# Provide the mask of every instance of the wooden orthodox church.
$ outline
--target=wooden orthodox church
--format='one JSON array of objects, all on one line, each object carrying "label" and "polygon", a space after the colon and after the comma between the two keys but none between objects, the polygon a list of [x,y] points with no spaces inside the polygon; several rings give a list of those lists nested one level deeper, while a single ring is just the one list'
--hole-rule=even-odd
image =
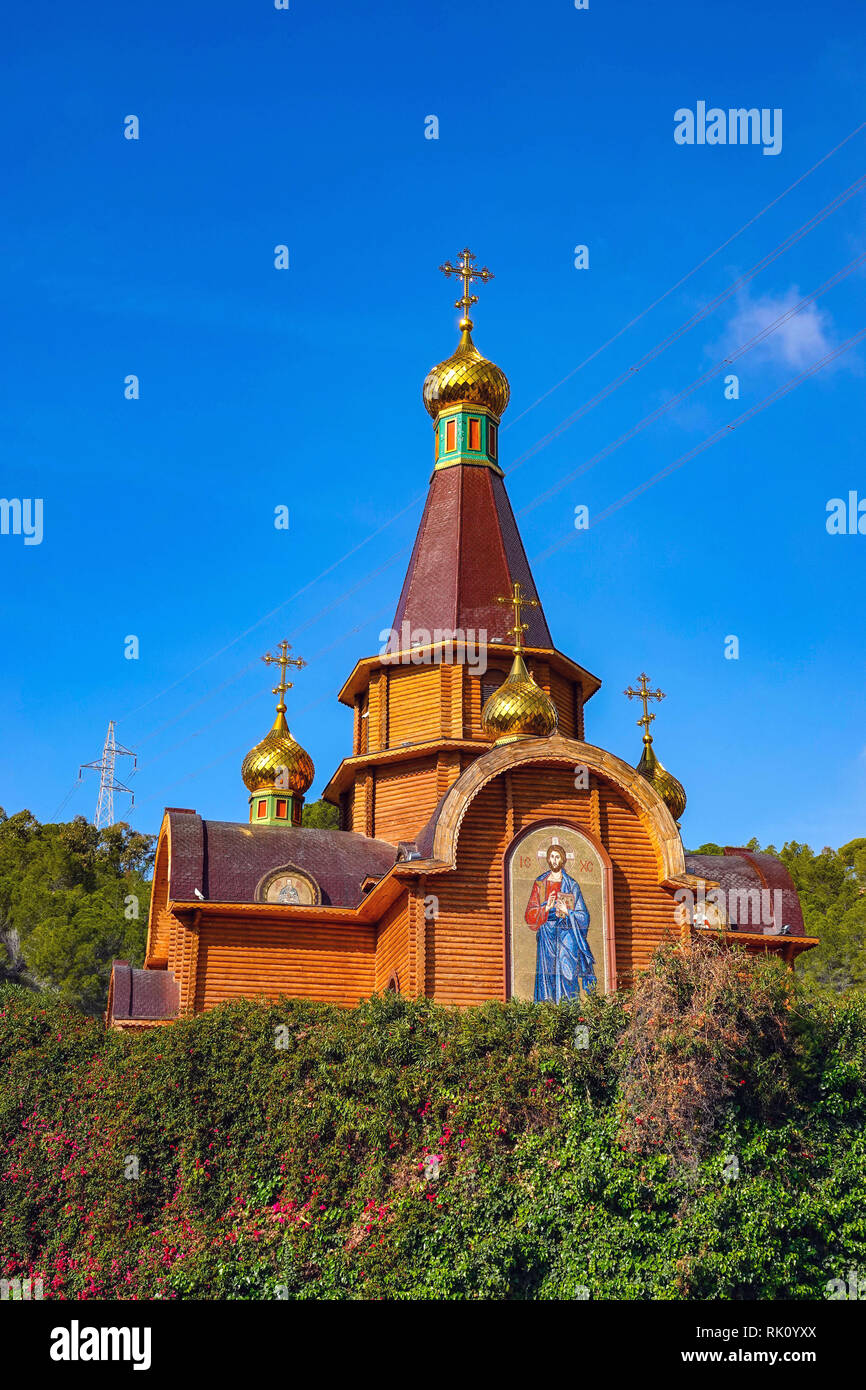
[{"label": "wooden orthodox church", "polygon": [[492,278],[467,249],[442,271],[462,278],[460,339],[454,354],[428,372],[422,398],[433,423],[434,463],[429,492],[386,649],[358,661],[338,696],[354,715],[353,747],[323,791],[339,812],[339,829],[313,829],[302,825],[303,798],[314,778],[313,761],[287,729],[286,708],[288,645],[264,659],[280,666],[276,720],[242,763],[250,814],[244,824],[205,820],[192,809],[167,808],[159,834],[144,969],[115,961],[106,1016],[113,1026],[136,1029],[199,1012],[237,996],[298,996],[350,1006],[377,991],[393,990],[458,1006],[512,997],[555,1001],[629,985],[666,933],[684,939],[709,926],[752,950],[779,951],[787,961],[809,946],[796,890],[780,860],[733,846],[718,856],[685,854],[679,828],[686,793],[655,756],[647,702],[663,697],[642,674],[638,689],[624,692],[642,701],[643,755],[636,768],[585,739],[585,709],[601,681],[554,645],[504,485],[497,432],[511,392],[504,371],[481,355],[471,339],[472,283]]}]

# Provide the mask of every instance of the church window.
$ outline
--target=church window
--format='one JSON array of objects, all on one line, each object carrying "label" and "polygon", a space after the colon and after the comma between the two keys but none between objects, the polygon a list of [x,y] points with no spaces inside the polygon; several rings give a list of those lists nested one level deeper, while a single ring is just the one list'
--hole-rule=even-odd
[{"label": "church window", "polygon": [[438,425],[434,432],[434,456],[436,460],[438,460],[439,454],[439,429]]},{"label": "church window", "polygon": [[257,809],[256,814],[259,819],[265,818],[267,811],[267,804],[266,800],[259,800],[257,804]]},{"label": "church window", "polygon": [[507,678],[507,672],[503,670],[488,669],[488,670],[481,679],[481,699],[482,709],[488,698],[500,688]]},{"label": "church window", "polygon": [[488,453],[494,460],[497,456],[497,426],[488,420]]},{"label": "church window", "polygon": [[300,825],[302,822],[302,809],[299,802],[293,802],[292,811],[292,825]]},{"label": "church window", "polygon": [[470,418],[469,423],[469,448],[472,450],[480,450],[481,446],[481,424],[480,419]]},{"label": "church window", "polygon": [[278,799],[276,803],[276,816],[283,819],[287,818],[287,801],[283,799]]},{"label": "church window", "polygon": [[446,451],[450,452],[456,448],[456,421],[452,419],[446,422]]}]

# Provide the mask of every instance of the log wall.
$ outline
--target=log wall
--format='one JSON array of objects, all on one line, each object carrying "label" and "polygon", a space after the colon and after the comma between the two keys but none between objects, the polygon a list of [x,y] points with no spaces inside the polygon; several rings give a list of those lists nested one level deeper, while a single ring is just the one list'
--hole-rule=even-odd
[{"label": "log wall", "polygon": [[271,999],[284,995],[343,1005],[354,1005],[374,991],[375,927],[358,924],[332,925],[257,921],[239,914],[237,918],[202,919],[198,933],[198,950],[194,1004],[196,1013],[232,998],[262,995]]},{"label": "log wall", "polygon": [[374,798],[373,830],[367,832],[393,843],[403,839],[411,839],[424,825],[431,816],[439,798],[436,757],[434,753],[426,759],[380,766],[375,769],[373,793]]},{"label": "log wall", "polygon": [[408,891],[386,911],[378,925],[376,933],[374,984],[377,992],[385,991],[392,976],[396,974],[401,992],[407,992],[410,978],[410,896]]},{"label": "log wall", "polygon": [[658,885],[658,860],[646,826],[617,787],[592,774],[589,790],[575,791],[572,771],[558,767],[529,766],[499,776],[480,791],[466,813],[458,840],[456,872],[430,877],[430,891],[438,896],[438,916],[427,928],[425,991],[442,1003],[469,1004],[506,996],[506,907],[504,897],[504,856],[513,837],[537,821],[560,819],[599,837],[611,858],[613,866],[613,922],[619,984],[630,985],[634,973],[647,965],[653,948],[674,925],[672,893]]},{"label": "log wall", "polygon": [[152,885],[148,938],[145,965],[156,959],[166,960],[170,953],[172,936],[178,923],[168,908],[168,891],[169,847],[167,830],[163,829],[158,840]]},{"label": "log wall", "polygon": [[388,686],[388,717],[387,746],[394,748],[405,742],[414,743],[441,737],[442,678],[440,666],[389,666],[385,670]]}]

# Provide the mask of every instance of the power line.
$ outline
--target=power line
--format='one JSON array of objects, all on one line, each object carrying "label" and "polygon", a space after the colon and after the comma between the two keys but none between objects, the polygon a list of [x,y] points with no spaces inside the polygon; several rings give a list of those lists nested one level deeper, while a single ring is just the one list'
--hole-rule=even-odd
[{"label": "power line", "polygon": [[[602,521],[703,452],[793,390],[837,358],[858,344],[866,335],[866,326],[828,353],[731,422],[722,427],[658,472],[600,512],[592,522],[591,527],[597,525]],[[533,557],[533,563],[543,561],[569,544],[576,538],[577,533],[573,532]]]},{"label": "power line", "polygon": [[[151,768],[153,764],[169,754],[175,752],[196,737],[261,698],[261,692],[257,691],[230,710],[219,715],[197,730],[187,735],[176,744],[152,757],[138,772]],[[335,648],[348,638],[391,609],[390,603],[387,608],[380,609],[343,633],[311,656],[310,661],[315,661]],[[325,700],[331,699],[333,693],[329,692],[314,702],[293,712],[293,718],[321,705]],[[156,799],[154,794],[145,798],[145,802]],[[228,753],[215,761],[220,762],[232,753]],[[216,763],[210,763],[198,771],[202,771]],[[196,771],[185,776],[198,775]]]},{"label": "power line", "polygon": [[[209,770],[241,752],[248,751],[246,742],[242,745],[237,745],[210,762],[185,774],[177,781],[164,788],[158,793],[154,793],[140,800],[140,805],[162,799],[166,793]],[[294,712],[293,719],[319,707],[326,701],[333,698],[333,692],[328,691],[316,700],[311,702]]]},{"label": "power line", "polygon": [[604,351],[685,283],[747,230],[866,127],[866,121],[858,126],[778,195],[669,288],[621,328],[568,373],[510,421],[503,429],[504,433],[529,413]]},{"label": "power line", "polygon": [[66,806],[77,789],[81,784],[80,775],[72,784],[67,792],[55,810],[52,817],[52,823],[56,823],[59,816]]},{"label": "power line", "polygon": [[[677,405],[690,394],[717,375],[727,366],[732,364],[758,344],[766,339],[782,325],[800,312],[803,308],[843,280],[866,259],[866,252],[864,252],[783,313],[723,359],[714,365],[670,400],[645,417],[625,433],[522,510],[522,515],[546,501],[570,481],[616,449]],[[599,515],[595,524],[647,488],[716,442],[730,429],[734,429],[790,390],[853,345],[856,339],[850,339],[847,343],[835,350],[785,386],[720,430],[647,482]],[[218,716],[171,747],[156,755],[146,766],[150,767],[155,762],[175,751],[217,723],[221,722],[259,698],[258,694],[254,694],[230,710]],[[316,653],[313,659],[318,658],[369,623],[370,619],[366,618],[363,622],[348,630],[328,646]],[[543,560],[574,538],[570,536],[534,558]],[[217,691],[224,689],[251,669],[256,663],[249,663],[238,675],[222,683]],[[186,775],[185,780],[223,761],[225,757],[231,756],[231,752],[200,769]],[[187,707],[178,718],[204,702],[207,696]],[[311,706],[305,706],[304,710],[317,707],[330,696],[324,696]],[[156,733],[168,727],[178,719],[167,721]],[[309,627],[314,620],[310,618],[304,626]],[[373,618],[390,609],[381,609]]]},{"label": "power line", "polygon": [[568,416],[515,460],[510,469],[511,474],[627,382],[633,379],[643,368],[663,354],[666,350],[695,327],[765,268],[788,250],[851,198],[866,186],[866,175],[863,175],[723,291],[719,295],[652,348],[640,359]]},{"label": "power line", "polygon": [[[714,301],[646,354],[641,361],[620,376],[512,463],[510,471],[514,471],[602,400],[606,398],[680,337],[705,318],[748,279],[752,278],[858,192],[866,181],[865,174],[776,248]],[[424,494],[418,494],[402,509],[287,598],[226,644],[162,690],[126,713],[123,718],[128,719],[174,689],[227,651],[332,572],[424,499]],[[690,278],[704,265],[746,230],[866,127],[864,121],[703,260],[551,389],[555,390]],[[311,626],[354,592],[412,549],[406,546],[336,600],[306,622],[305,628]],[[522,417],[518,415],[506,428]]]},{"label": "power line", "polygon": [[[271,610],[259,618],[249,627],[164,689],[127,712],[121,719],[127,720],[174,689],[211,662],[216,659],[277,614],[287,605],[323,579],[407,512],[423,499],[423,494],[419,494],[401,510],[345,553],[338,559]],[[372,578],[406,552],[409,547],[399,552],[377,570],[368,575],[367,579]],[[347,598],[354,589],[341,596]],[[330,609],[321,610],[322,615]]]},{"label": "power line", "polygon": [[[866,337],[866,326],[808,367],[729,423],[718,430],[598,514],[592,525],[597,524],[687,463],[793,390],[856,345]],[[241,750],[239,746],[209,763],[187,774],[177,782],[164,789],[160,795],[218,765]],[[542,562],[577,538],[574,532],[532,558],[533,564]],[[296,712],[302,714],[323,704],[332,695],[326,694]],[[155,793],[144,801],[157,800]]]},{"label": "power line", "polygon": [[567,485],[590,470],[597,463],[610,455],[643,430],[680,404],[688,397],[766,339],[780,327],[809,304],[838,284],[866,260],[866,251],[832,276],[816,289],[782,314],[664,403],[644,417],[623,434],[603,448],[521,509],[518,515],[523,516],[547,502]]},{"label": "power line", "polygon": [[240,679],[258,665],[258,661],[252,661],[224,681],[220,685],[208,690],[205,694],[194,701],[176,715],[169,719],[146,735],[138,740],[138,746],[148,742],[162,733],[204,703],[219,694]]}]

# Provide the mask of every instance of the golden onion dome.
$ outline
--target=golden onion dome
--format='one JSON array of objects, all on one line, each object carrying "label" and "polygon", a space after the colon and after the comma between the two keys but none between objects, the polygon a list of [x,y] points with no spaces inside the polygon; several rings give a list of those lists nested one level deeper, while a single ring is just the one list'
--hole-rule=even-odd
[{"label": "golden onion dome", "polygon": [[519,649],[515,654],[511,670],[505,682],[486,700],[482,713],[482,725],[487,733],[495,736],[497,743],[509,742],[524,737],[548,738],[557,731],[558,719],[556,708],[547,694],[539,687],[526,667],[522,653]]},{"label": "golden onion dome", "polygon": [[242,778],[248,790],[254,793],[266,788],[276,787],[280,790],[302,794],[306,792],[314,780],[315,770],[313,762],[309,755],[291,735],[284,714],[280,710],[268,734],[246,756],[242,765]]},{"label": "golden onion dome", "polygon": [[433,367],[423,383],[423,401],[428,412],[435,421],[443,409],[461,403],[486,407],[499,419],[507,407],[510,396],[510,386],[504,372],[494,363],[485,358],[474,345],[471,335],[472,321],[466,317],[459,320],[462,333],[457,349],[449,358]]},{"label": "golden onion dome", "polygon": [[653,786],[667,806],[676,822],[679,823],[687,803],[687,796],[681,783],[663,765],[654,752],[651,737],[645,737],[643,754],[636,770]]}]

